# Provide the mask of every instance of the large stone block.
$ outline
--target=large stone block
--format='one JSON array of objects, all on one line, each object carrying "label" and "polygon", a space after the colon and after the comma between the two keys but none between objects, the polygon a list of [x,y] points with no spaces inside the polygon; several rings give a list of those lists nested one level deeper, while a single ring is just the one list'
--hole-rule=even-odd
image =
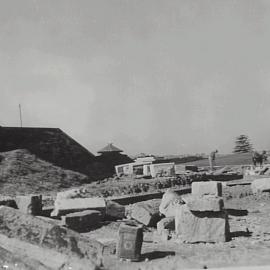
[{"label": "large stone block", "polygon": [[78,258],[83,258],[91,261],[100,266],[103,258],[104,246],[97,241],[89,239],[80,235],[80,234],[61,226],[56,225],[54,221],[48,221],[23,213],[18,210],[4,206],[0,206],[0,233],[10,238],[14,238],[40,247],[50,249],[70,256],[74,256]]},{"label": "large stone block", "polygon": [[148,201],[140,202],[133,205],[132,204],[131,213],[131,217],[134,219],[147,226],[156,226],[157,222],[161,219],[159,212],[159,206],[160,200],[150,200]]},{"label": "large stone block", "polygon": [[157,231],[160,236],[165,230],[167,230],[171,231],[175,230],[175,218],[173,217],[166,217],[164,218],[157,223]]},{"label": "large stone block", "polygon": [[187,205],[182,205],[177,208],[175,219],[175,225],[176,233],[180,241],[188,243],[207,242],[211,243],[228,241],[230,237],[228,218],[226,211],[218,212],[193,212],[188,209]]},{"label": "large stone block", "polygon": [[54,204],[54,209],[52,213],[51,212],[51,216],[60,216],[65,215],[71,213],[78,212],[86,210],[96,210],[100,211],[103,215],[105,215],[106,209],[106,201],[102,198],[97,197],[93,198],[80,198],[64,199],[66,198],[60,199],[56,199],[55,203]]},{"label": "large stone block", "polygon": [[[94,263],[88,260],[83,259],[69,255],[63,254],[54,250],[42,247],[25,242],[14,238],[10,238],[5,235],[0,234],[0,246],[6,250],[6,251],[11,253],[13,258],[12,257],[10,261],[6,257],[4,264],[8,266],[7,269],[35,270],[37,269],[42,270],[58,270],[71,269],[82,270],[86,269],[93,270],[97,270],[98,268]],[[8,257],[8,254],[4,254]],[[19,257],[19,263],[17,262]],[[7,263],[8,260],[10,263]],[[1,252],[2,255],[2,249]]]},{"label": "large stone block", "polygon": [[95,210],[86,210],[86,211],[71,213],[61,217],[62,221],[62,225],[73,230],[80,232],[86,232],[97,227],[100,222],[102,218],[102,216],[100,212]]},{"label": "large stone block", "polygon": [[37,215],[41,215],[42,211],[42,195],[29,195],[25,196],[16,196],[15,200],[18,208],[21,212],[28,214]]},{"label": "large stone block", "polygon": [[108,218],[117,219],[121,219],[125,218],[125,206],[119,204],[119,203],[108,200],[106,202],[106,215]]},{"label": "large stone block", "polygon": [[197,211],[201,212],[208,211],[218,212],[223,210],[224,208],[224,202],[222,197],[219,197],[210,195],[206,195],[202,197],[190,196],[187,202],[188,209],[191,211]]},{"label": "large stone block", "polygon": [[197,196],[211,195],[218,196],[222,196],[222,185],[220,182],[212,181],[207,181],[203,182],[192,182],[192,195]]},{"label": "large stone block", "polygon": [[270,191],[270,178],[261,178],[259,179],[255,179],[251,184],[251,188],[253,193],[263,192],[268,191]]},{"label": "large stone block", "polygon": [[163,195],[161,203],[159,207],[159,212],[167,217],[174,217],[175,215],[175,210],[178,204],[184,204],[184,202],[181,197],[181,196],[177,194],[177,193],[170,189],[168,189]]}]

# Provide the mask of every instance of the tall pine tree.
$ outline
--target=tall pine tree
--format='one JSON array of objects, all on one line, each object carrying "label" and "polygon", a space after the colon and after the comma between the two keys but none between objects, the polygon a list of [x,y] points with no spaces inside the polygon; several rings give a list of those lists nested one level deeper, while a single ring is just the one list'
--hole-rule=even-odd
[{"label": "tall pine tree", "polygon": [[244,153],[251,152],[253,148],[252,149],[252,144],[251,144],[249,139],[247,135],[241,135],[237,137],[235,142],[235,146],[233,152],[236,153]]}]

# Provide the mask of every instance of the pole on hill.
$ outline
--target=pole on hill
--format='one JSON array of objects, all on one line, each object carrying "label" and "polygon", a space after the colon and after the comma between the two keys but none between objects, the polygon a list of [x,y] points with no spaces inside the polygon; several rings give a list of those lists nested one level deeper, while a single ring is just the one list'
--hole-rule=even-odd
[{"label": "pole on hill", "polygon": [[22,127],[22,115],[21,104],[19,104],[19,108],[20,122],[20,127]]}]

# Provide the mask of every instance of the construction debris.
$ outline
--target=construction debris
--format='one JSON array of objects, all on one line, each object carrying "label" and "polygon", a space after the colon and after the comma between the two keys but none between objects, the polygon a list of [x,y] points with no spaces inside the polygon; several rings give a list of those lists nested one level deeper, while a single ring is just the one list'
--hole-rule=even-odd
[{"label": "construction debris", "polygon": [[161,203],[159,207],[159,210],[161,214],[165,215],[165,217],[173,217],[175,216],[175,212],[176,206],[180,204],[184,204],[184,202],[181,197],[181,196],[177,194],[177,193],[170,189],[168,189],[163,195]]},{"label": "construction debris", "polygon": [[64,199],[66,198],[60,199],[56,199],[54,205],[54,209],[52,213],[51,212],[51,216],[60,216],[65,215],[71,213],[78,212],[86,210],[97,210],[101,212],[104,217],[106,210],[106,203],[105,199],[96,197],[94,198],[82,198]]},{"label": "construction debris", "polygon": [[251,184],[251,188],[253,193],[263,192],[268,191],[270,191],[270,178],[258,178],[260,179],[255,179]]},{"label": "construction debris", "polygon": [[155,199],[153,200],[152,200],[136,203],[132,205],[131,212],[131,217],[146,226],[152,227],[156,226],[157,222],[161,219],[159,212],[160,199]]},{"label": "construction debris", "polygon": [[126,215],[126,211],[125,206],[119,204],[119,203],[108,200],[106,200],[106,217],[110,219],[121,219],[125,218]]},{"label": "construction debris", "polygon": [[[68,229],[57,225],[53,222],[46,221],[42,219],[23,213],[18,210],[4,206],[0,206],[0,234],[7,236],[9,238],[16,239],[33,245],[41,248],[50,249],[60,253],[79,258],[83,258],[92,262],[97,265],[101,265],[104,246],[97,241],[82,237],[80,234]],[[1,246],[4,243],[0,243]]]},{"label": "construction debris", "polygon": [[87,232],[97,227],[101,221],[102,217],[101,213],[99,211],[93,210],[88,210],[80,212],[72,213],[71,213],[61,217],[62,223],[62,225],[75,231],[80,232]]},{"label": "construction debris", "polygon": [[139,261],[141,256],[141,250],[143,239],[143,233],[142,226],[137,226],[126,224],[122,224],[119,228],[118,237],[117,254],[118,258],[127,259],[133,261]]},{"label": "construction debris", "polygon": [[224,242],[228,240],[230,236],[229,232],[229,228],[228,217],[225,211],[217,212],[198,212],[190,211],[187,205],[180,205],[176,211],[175,222],[176,233],[180,241],[188,243],[206,242],[211,243],[220,242]]},{"label": "construction debris", "polygon": [[168,230],[173,231],[175,230],[175,217],[166,217],[164,218],[157,223],[157,232],[160,236],[162,234],[164,230]]},{"label": "construction debris", "polygon": [[190,243],[203,242],[224,242],[228,240],[230,235],[228,217],[227,213],[224,209],[224,205],[223,198],[217,195],[222,195],[222,188],[221,183],[209,181],[211,182],[196,182],[192,183],[192,196],[190,196],[185,205],[178,205],[176,210],[175,221],[176,234],[181,241]]},{"label": "construction debris", "polygon": [[86,269],[93,270],[98,270],[99,268],[91,261],[62,253],[51,249],[38,246],[37,245],[6,236],[7,235],[0,234],[0,243],[1,249],[3,248],[7,251],[12,253],[12,257],[20,258],[21,262],[19,265],[18,262],[13,263],[13,265],[5,263],[7,269],[34,270],[38,269],[43,270],[54,270],[71,269],[82,270]]},{"label": "construction debris", "polygon": [[210,211],[215,212],[219,212],[224,210],[224,202],[222,197],[219,197],[211,195],[206,195],[202,197],[197,197],[193,196],[189,197],[188,202],[187,200],[187,205],[190,211],[196,211],[201,212]]},{"label": "construction debris", "polygon": [[28,195],[26,196],[16,196],[16,198],[15,198],[18,209],[22,212],[26,214],[37,215],[41,215],[42,211],[42,195]]},{"label": "construction debris", "polygon": [[218,196],[222,196],[222,185],[220,182],[212,181],[200,182],[202,181],[198,182],[192,182],[192,195],[195,196],[211,195]]}]

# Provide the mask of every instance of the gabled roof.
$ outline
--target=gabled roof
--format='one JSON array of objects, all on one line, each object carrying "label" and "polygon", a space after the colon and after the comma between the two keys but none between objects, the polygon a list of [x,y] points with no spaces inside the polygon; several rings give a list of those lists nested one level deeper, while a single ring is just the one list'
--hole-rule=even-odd
[{"label": "gabled roof", "polygon": [[111,143],[109,143],[109,144],[97,152],[100,153],[115,152],[122,152],[124,151],[116,147]]}]

